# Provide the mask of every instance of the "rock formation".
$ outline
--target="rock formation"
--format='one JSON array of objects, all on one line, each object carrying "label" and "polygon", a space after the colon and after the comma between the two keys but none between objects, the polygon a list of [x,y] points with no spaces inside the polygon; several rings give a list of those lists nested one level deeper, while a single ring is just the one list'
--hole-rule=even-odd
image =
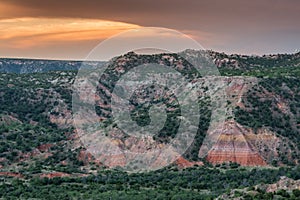
[{"label": "rock formation", "polygon": [[234,121],[227,121],[224,125],[213,131],[219,132],[219,136],[216,143],[214,144],[212,148],[208,153],[207,158],[208,162],[215,164],[218,164],[226,162],[234,162],[239,164],[243,166],[263,166],[267,165],[264,159],[260,156],[258,152],[251,144],[247,139],[245,135],[247,134],[251,134],[249,131]]}]

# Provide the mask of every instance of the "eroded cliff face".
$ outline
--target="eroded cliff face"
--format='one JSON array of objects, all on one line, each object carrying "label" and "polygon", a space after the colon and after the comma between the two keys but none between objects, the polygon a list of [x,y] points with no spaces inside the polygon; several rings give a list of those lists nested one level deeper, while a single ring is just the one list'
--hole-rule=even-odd
[{"label": "eroded cliff face", "polygon": [[213,131],[220,133],[218,139],[211,149],[208,153],[207,158],[208,162],[215,164],[218,164],[226,162],[234,162],[239,164],[243,166],[264,166],[268,164],[266,162],[252,144],[248,141],[246,135],[251,134],[251,132],[235,122],[236,121],[228,121],[222,126]]},{"label": "eroded cliff face", "polygon": [[279,158],[279,157],[283,156],[287,159],[291,159],[292,148],[289,144],[288,140],[282,137],[278,136],[273,132],[267,128],[261,128],[254,132],[254,130],[250,128],[245,127],[233,120],[230,120],[220,125],[215,129],[214,129],[212,134],[218,135],[218,138],[212,147],[209,151],[207,155],[207,161],[213,164],[217,164],[229,162],[234,162],[239,164],[243,166],[262,166],[271,165],[275,160],[277,164],[281,165],[282,163]]},{"label": "eroded cliff face", "polygon": [[199,161],[195,162],[188,161],[172,148],[168,148],[168,145],[154,141],[152,137],[144,138],[139,138],[132,136],[124,137],[120,131],[116,130],[111,134],[115,137],[110,140],[101,141],[100,144],[94,147],[89,146],[88,149],[81,150],[79,154],[78,159],[84,162],[85,166],[91,163],[95,163],[99,166],[104,166],[110,168],[120,167],[124,167],[124,169],[129,169],[136,164],[141,166],[143,170],[148,168],[153,169],[158,169],[163,166],[167,166],[172,163],[180,168],[184,168],[191,167],[195,165],[203,165],[203,163]]},{"label": "eroded cliff face", "polygon": [[[246,110],[252,109],[244,105],[243,99],[249,90],[250,90],[260,82],[256,77],[220,77],[217,81],[225,83],[225,90],[229,104],[227,106],[227,121],[223,124],[216,125],[208,131],[207,136],[212,136],[210,142],[215,145],[209,145],[207,151],[207,161],[213,164],[216,164],[226,162],[236,162],[243,166],[264,166],[273,164],[274,160],[279,165],[283,164],[279,158],[280,157],[284,157],[289,160],[293,160],[291,154],[294,150],[291,150],[291,143],[285,138],[276,134],[267,127],[256,129],[250,127],[246,127],[238,123],[234,119],[234,113],[233,111],[237,106]],[[147,142],[127,135],[119,131],[114,131],[108,135],[111,135],[113,142],[118,146],[120,150],[127,150],[135,152],[141,152],[157,148],[160,144],[150,138]],[[105,160],[105,164],[109,167],[124,166],[127,164],[127,160],[122,152],[115,155],[100,155],[98,159]],[[181,167],[187,167],[195,165],[181,156],[177,161],[173,162]],[[260,95],[264,97],[273,98],[279,103],[285,103],[273,94],[268,93],[264,89]],[[108,105],[100,102],[104,101],[100,95],[96,95],[96,99],[104,113],[105,110]],[[152,164],[155,166],[162,164],[164,159],[158,159]],[[101,85],[100,86],[108,95],[109,91],[105,86]],[[99,116],[99,121],[107,119],[103,116]],[[200,157],[200,151],[199,154],[199,159],[203,154]]]},{"label": "eroded cliff face", "polygon": [[[201,133],[207,136],[213,135],[210,139],[211,144],[206,148],[207,160],[213,164],[225,162],[236,162],[244,166],[264,166],[270,164],[275,160],[280,165],[282,164],[279,157],[283,156],[289,160],[293,160],[291,153],[296,151],[297,147],[292,150],[290,145],[294,146],[284,137],[280,136],[273,130],[268,127],[256,129],[244,126],[238,123],[238,117],[234,117],[234,109],[238,107],[249,113],[253,107],[249,106],[249,102],[245,101],[245,96],[249,90],[259,83],[259,79],[252,77],[235,76],[229,77],[221,76],[213,77],[199,78],[195,79],[189,83],[188,87],[201,86],[199,96],[209,93],[206,88],[215,89],[221,87],[225,87],[225,92],[227,97],[225,103],[230,102],[226,106],[228,118],[224,125],[216,123],[208,132]],[[119,130],[113,129],[107,135],[110,140],[121,152],[106,154],[99,154],[97,159],[90,152],[79,149],[84,146],[78,133],[71,134],[67,136],[68,142],[68,148],[79,152],[76,158],[81,161],[86,165],[93,162],[100,165],[104,164],[110,167],[125,166],[131,158],[126,157],[124,152],[127,151],[140,153],[150,151],[154,149],[165,149],[169,138],[165,135],[163,142],[151,138],[140,138],[126,134]],[[115,97],[112,88],[113,85],[108,84],[110,79],[109,75],[118,77],[126,71],[131,66],[135,65],[140,58],[137,54],[129,54],[115,59],[115,63],[110,66],[111,71],[104,76],[99,83],[97,92],[94,97],[95,105],[101,112],[97,113],[97,119],[92,119],[96,122],[108,122],[111,117],[111,111],[110,99]],[[64,96],[65,90],[50,90],[38,89],[35,94],[36,99],[30,100],[34,103],[39,101],[45,97],[44,103],[49,105],[44,113],[49,117],[49,121],[56,124],[60,128],[73,128],[74,122],[70,102]],[[272,99],[274,105],[283,113],[275,113],[280,116],[284,113],[290,116],[289,102],[262,87],[258,87],[255,96],[261,98],[265,98]],[[184,68],[182,59],[174,57],[171,55],[164,55],[159,58],[151,57],[141,57],[145,63],[154,61],[159,64],[175,65],[173,66],[181,72]],[[61,72],[57,78],[53,77],[48,79],[47,84],[52,84],[51,88],[58,85],[63,88],[71,89],[75,74]],[[169,153],[179,158],[173,162],[183,168],[193,166],[194,164],[201,165],[200,158],[203,157],[199,155],[199,162],[191,162],[190,157],[179,157],[178,153],[174,151]],[[146,95],[147,88],[141,88],[142,91],[137,91],[136,98],[132,100],[137,104],[142,105],[143,100],[151,98]],[[89,97],[91,87],[86,87],[78,98],[80,101],[87,102],[92,101]],[[51,151],[38,149],[27,155],[30,157],[42,154],[46,157],[51,157]],[[0,123],[8,123],[18,121],[13,117],[0,117]],[[165,157],[158,157],[152,163],[154,167],[164,164]],[[168,93],[163,93],[156,98],[155,94],[153,100],[157,100],[161,97],[167,99],[169,103],[174,100],[173,96],[163,95]],[[76,121],[79,126],[89,122],[88,119],[83,118],[83,121]],[[94,131],[91,135],[92,139],[97,138],[97,134],[102,134]],[[169,107],[167,112],[176,111],[174,107]],[[131,106],[130,111],[140,111]],[[39,124],[31,120],[30,123],[35,126]],[[195,154],[197,158],[198,149],[195,149]],[[67,166],[67,160],[62,163]],[[188,66],[187,70],[191,70],[191,66]],[[216,95],[218,99],[224,97]],[[172,130],[172,134],[177,132]],[[212,109],[208,105],[207,108]]]},{"label": "eroded cliff face", "polygon": [[270,130],[271,129],[264,127],[266,128],[261,128],[257,130],[254,135],[253,131],[249,134],[245,135],[246,139],[248,140],[261,156],[268,164],[273,165],[276,163],[276,165],[284,165],[283,160],[285,159],[295,164],[299,164],[298,163],[297,159],[293,159],[293,155],[292,157],[293,152],[297,154],[298,154],[294,143]]}]

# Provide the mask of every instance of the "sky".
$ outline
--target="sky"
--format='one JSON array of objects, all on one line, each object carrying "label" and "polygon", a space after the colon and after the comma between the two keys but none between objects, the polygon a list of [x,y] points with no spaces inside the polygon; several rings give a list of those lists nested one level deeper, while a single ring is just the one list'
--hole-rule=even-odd
[{"label": "sky", "polygon": [[143,27],[159,27],[177,30],[194,39],[205,48],[227,53],[251,54],[294,53],[300,50],[300,0],[185,0],[162,0],[158,1],[140,0],[82,0],[62,1],[53,0],[49,1],[33,0],[0,0],[0,57],[44,58],[49,59],[84,59],[94,47],[106,39],[121,32]]}]

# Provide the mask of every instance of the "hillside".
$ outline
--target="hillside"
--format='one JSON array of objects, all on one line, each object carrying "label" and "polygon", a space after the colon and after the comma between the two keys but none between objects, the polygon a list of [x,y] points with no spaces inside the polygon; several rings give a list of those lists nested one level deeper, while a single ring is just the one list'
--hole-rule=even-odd
[{"label": "hillside", "polygon": [[[53,61],[1,59],[0,68],[4,72],[0,74],[0,167],[0,191],[1,197],[11,197],[20,195],[21,191],[31,190],[37,193],[39,187],[48,198],[54,197],[55,190],[62,199],[82,194],[81,198],[90,197],[88,192],[98,190],[104,198],[110,195],[123,195],[130,197],[146,195],[149,189],[153,195],[161,192],[161,199],[176,195],[185,199],[196,197],[216,197],[228,190],[240,187],[250,187],[262,183],[271,184],[279,180],[281,175],[296,179],[300,178],[299,160],[300,140],[300,107],[299,54],[270,56],[263,57],[228,55],[210,52],[221,73],[217,80],[224,82],[227,96],[226,106],[227,114],[225,124],[217,124],[213,129],[209,129],[209,121],[212,114],[212,101],[208,98],[199,100],[201,117],[195,139],[189,149],[170,166],[161,170],[139,174],[129,174],[119,171],[119,167],[125,166],[129,160],[124,155],[114,158],[97,159],[82,145],[77,130],[73,127],[72,108],[72,89],[80,63],[69,61]],[[174,54],[148,55],[140,55],[129,53],[115,59],[108,67],[97,88],[95,109],[100,122],[107,126],[114,124],[109,104],[115,83],[121,76],[138,64],[156,63],[163,64],[178,70],[188,79],[195,80],[190,82],[191,86],[201,83],[204,96],[206,92],[206,83],[184,59]],[[132,116],[141,126],[149,123],[147,102],[164,102],[169,106],[166,125],[159,134],[152,137],[150,145],[134,139],[114,126],[114,131],[107,134],[124,150],[150,149],[156,146],[165,146],[173,138],[178,126],[179,107],[172,95],[163,94],[163,98],[159,98],[155,95],[151,96],[149,88],[140,88],[132,102]],[[212,146],[207,146],[207,155],[203,156],[201,146],[206,137],[218,135]],[[70,192],[66,194],[56,186],[69,187]],[[27,192],[24,197],[31,198],[39,198]],[[216,184],[221,178],[230,182]],[[54,193],[46,195],[46,190],[50,190]],[[85,187],[86,191],[81,190],[77,187]],[[105,164],[102,160],[111,159]],[[29,186],[23,181],[30,181]]]},{"label": "hillside", "polygon": [[[63,71],[78,70],[82,65],[82,61],[73,61],[53,60],[49,60],[27,59],[16,59],[4,58],[0,58],[0,72],[5,73],[15,73],[19,74],[28,73],[38,73],[52,71]],[[100,62],[85,62],[85,67],[89,67],[92,68],[96,66]]]},{"label": "hillside", "polygon": [[300,196],[299,187],[300,189],[300,181],[298,180],[296,181],[292,179],[282,176],[278,182],[271,184],[261,184],[248,188],[232,190],[229,194],[224,194],[217,198],[218,199],[242,199],[240,200],[247,199],[257,198],[262,199],[298,199]]}]

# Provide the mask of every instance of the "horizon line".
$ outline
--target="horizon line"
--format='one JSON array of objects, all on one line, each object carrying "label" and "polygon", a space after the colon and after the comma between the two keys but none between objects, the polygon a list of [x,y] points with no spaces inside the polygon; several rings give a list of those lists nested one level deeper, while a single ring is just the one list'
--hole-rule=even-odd
[{"label": "horizon line", "polygon": [[[6,59],[25,60],[31,60],[50,61],[65,61],[82,62],[86,61],[89,62],[101,62],[110,61],[108,60],[90,60],[73,58],[68,59],[60,58],[51,58],[27,57],[17,57],[11,56],[13,57],[6,56],[2,57],[1,55],[0,58],[1,59]],[[222,52],[210,49],[208,50],[203,49],[205,50],[202,51],[211,52],[222,54],[225,54],[229,56],[234,55],[244,56],[253,57],[260,57],[278,55],[295,55],[299,53],[300,53],[300,51],[292,53],[271,53],[259,55],[257,54],[251,54],[233,53],[227,53],[223,51]],[[163,54],[161,53],[155,53],[151,54],[139,54],[142,55],[150,55]],[[174,53],[172,52],[162,52],[165,53]],[[121,54],[123,55],[118,55],[120,56],[125,55],[125,54]],[[130,51],[126,53],[126,54],[130,52],[132,51]],[[134,52],[138,54],[140,53]],[[114,57],[110,59],[110,60],[114,58]],[[188,50],[190,49],[185,49]],[[117,57],[119,56],[114,56]]]}]

